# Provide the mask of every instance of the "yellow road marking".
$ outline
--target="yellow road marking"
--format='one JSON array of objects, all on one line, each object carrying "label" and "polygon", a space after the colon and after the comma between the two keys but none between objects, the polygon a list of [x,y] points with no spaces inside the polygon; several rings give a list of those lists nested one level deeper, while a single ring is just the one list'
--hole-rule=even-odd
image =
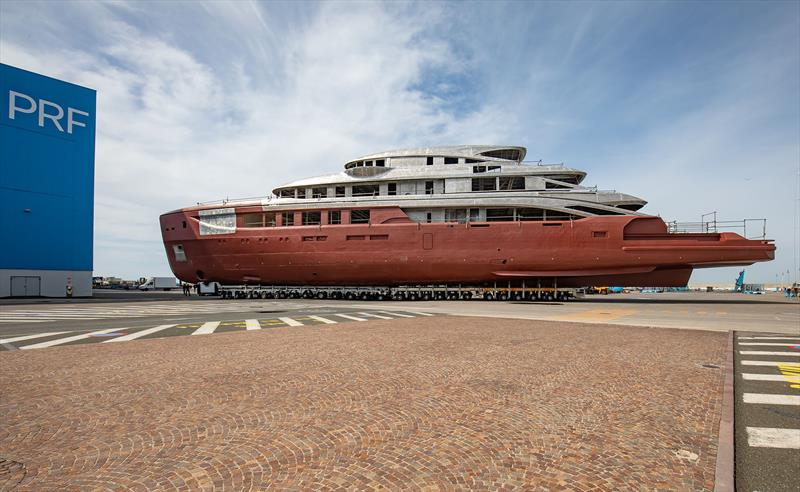
[{"label": "yellow road marking", "polygon": [[790,387],[796,389],[800,389],[800,365],[796,364],[780,364],[778,368],[782,374],[787,380],[790,384]]}]

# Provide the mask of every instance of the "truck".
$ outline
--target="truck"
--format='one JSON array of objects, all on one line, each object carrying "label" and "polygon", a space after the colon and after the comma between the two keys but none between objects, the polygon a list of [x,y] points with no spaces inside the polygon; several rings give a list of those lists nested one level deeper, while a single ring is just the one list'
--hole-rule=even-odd
[{"label": "truck", "polygon": [[176,277],[151,277],[145,281],[145,282],[138,286],[138,290],[153,290],[160,289],[166,291],[176,288],[178,286]]}]

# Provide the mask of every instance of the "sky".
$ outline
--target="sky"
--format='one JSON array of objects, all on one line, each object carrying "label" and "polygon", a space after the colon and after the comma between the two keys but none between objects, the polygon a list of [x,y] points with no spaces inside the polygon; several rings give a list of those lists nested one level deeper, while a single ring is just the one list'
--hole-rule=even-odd
[{"label": "sky", "polygon": [[[699,221],[701,214],[717,211],[719,219],[767,218],[767,234],[778,246],[775,261],[748,266],[746,282],[775,282],[798,276],[800,226],[800,3],[795,1],[661,2],[313,2],[197,1],[121,2],[0,0],[0,62],[97,89],[97,118],[94,275],[130,277],[170,275],[158,224],[159,214],[200,202],[225,198],[265,196],[276,186],[296,179],[338,172],[346,161],[365,154],[405,147],[469,144],[521,145],[528,148],[528,159],[561,164],[587,171],[585,184],[632,194],[650,201],[643,210],[668,220]],[[696,270],[690,282],[733,282],[738,268]]]}]

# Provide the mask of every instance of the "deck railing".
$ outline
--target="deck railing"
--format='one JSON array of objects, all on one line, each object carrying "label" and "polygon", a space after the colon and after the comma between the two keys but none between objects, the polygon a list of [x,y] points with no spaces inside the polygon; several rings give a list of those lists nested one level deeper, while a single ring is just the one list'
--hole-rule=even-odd
[{"label": "deck railing", "polygon": [[669,233],[707,233],[730,232],[736,232],[748,239],[766,239],[766,218],[754,219],[728,220],[723,221],[717,220],[716,212],[702,215],[700,222],[682,222],[674,221],[666,222]]}]

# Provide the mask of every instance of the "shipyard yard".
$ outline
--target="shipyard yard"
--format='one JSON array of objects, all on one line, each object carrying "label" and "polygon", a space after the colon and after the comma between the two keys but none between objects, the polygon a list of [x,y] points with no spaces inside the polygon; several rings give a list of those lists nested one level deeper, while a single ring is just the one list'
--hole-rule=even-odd
[{"label": "shipyard yard", "polygon": [[[5,425],[0,428],[0,489],[35,490],[261,489],[265,488],[330,489],[415,488],[456,489],[711,490],[734,480],[733,449],[736,445],[736,478],[741,490],[794,490],[800,433],[797,345],[800,341],[800,304],[775,294],[683,293],[597,295],[566,303],[487,302],[483,301],[371,302],[296,300],[226,300],[134,291],[75,301],[6,300],[0,313],[0,409]],[[788,430],[752,443],[747,428]],[[725,391],[726,376],[735,378],[736,395]],[[736,427],[725,416],[735,409]]]}]

